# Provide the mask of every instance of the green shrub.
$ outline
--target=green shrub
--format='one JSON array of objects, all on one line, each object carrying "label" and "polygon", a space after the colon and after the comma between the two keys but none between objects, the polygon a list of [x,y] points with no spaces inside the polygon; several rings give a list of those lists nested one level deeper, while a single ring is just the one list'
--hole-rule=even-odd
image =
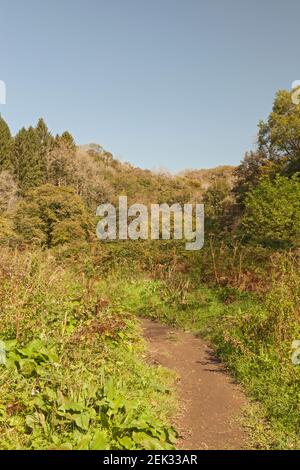
[{"label": "green shrub", "polygon": [[278,176],[273,180],[266,178],[252,191],[247,195],[246,202],[245,214],[242,221],[242,233],[249,239],[253,241],[267,246],[280,247],[299,246],[300,240],[300,183],[297,174],[290,179],[282,176]]},{"label": "green shrub", "polygon": [[28,192],[24,200],[19,203],[14,219],[16,228],[21,240],[27,243],[35,243],[42,246],[50,247],[54,245],[66,243],[72,240],[78,240],[82,241],[87,240],[90,234],[91,222],[90,217],[80,197],[75,194],[72,188],[64,187],[57,187],[48,184],[37,188]]}]

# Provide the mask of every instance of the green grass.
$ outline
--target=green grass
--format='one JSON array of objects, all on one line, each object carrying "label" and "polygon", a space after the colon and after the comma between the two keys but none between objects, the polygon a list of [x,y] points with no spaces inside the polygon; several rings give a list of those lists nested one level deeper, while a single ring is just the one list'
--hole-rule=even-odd
[{"label": "green grass", "polygon": [[[172,244],[163,244],[161,253],[150,250],[151,245],[133,244],[108,245],[102,252],[90,253],[70,247],[62,252],[24,253],[1,250],[0,292],[1,321],[0,338],[6,346],[7,364],[1,365],[0,430],[0,448],[168,448],[175,445],[175,432],[170,425],[170,418],[176,405],[170,372],[145,363],[145,351],[137,319],[139,315],[191,331],[207,339],[230,371],[243,386],[252,402],[245,423],[251,428],[252,447],[268,449],[299,449],[300,367],[291,363],[291,342],[300,339],[299,316],[300,292],[300,261],[289,256],[279,256],[274,267],[274,278],[266,293],[247,292],[222,281],[219,285],[199,276],[204,267],[189,256],[181,256]],[[243,272],[234,271],[234,278],[243,281]],[[43,352],[39,356],[34,349],[35,340]],[[184,262],[189,269],[181,269]]]},{"label": "green grass", "polygon": [[96,279],[92,287],[83,275],[76,278],[74,272],[57,266],[53,257],[42,254],[19,254],[14,258],[9,252],[1,254],[1,267],[0,300],[2,315],[0,332],[2,355],[0,370],[0,449],[166,449],[174,447],[176,433],[169,423],[176,403],[172,393],[172,375],[163,369],[150,366],[144,359],[144,348],[136,318],[121,309],[115,310],[105,296],[105,291]]},{"label": "green grass", "polygon": [[281,271],[281,277],[277,276],[272,287],[267,295],[248,293],[231,288],[221,288],[202,286],[189,282],[187,276],[179,276],[169,279],[153,279],[139,275],[124,279],[121,273],[106,281],[116,311],[125,311],[192,331],[210,341],[218,355],[238,381],[243,384],[251,402],[246,422],[251,431],[251,445],[256,448],[277,449],[300,449],[300,416],[299,412],[300,396],[300,367],[291,363],[291,345],[294,340],[300,339],[298,312],[300,296],[299,270],[288,261],[278,269],[277,274]]}]

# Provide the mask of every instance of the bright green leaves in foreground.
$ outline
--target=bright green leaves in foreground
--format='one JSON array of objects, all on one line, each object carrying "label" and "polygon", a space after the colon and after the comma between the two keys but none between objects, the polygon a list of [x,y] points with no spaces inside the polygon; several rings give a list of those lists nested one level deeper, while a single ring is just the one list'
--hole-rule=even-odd
[{"label": "bright green leaves in foreground", "polygon": [[135,322],[128,313],[112,311],[98,282],[87,292],[84,287],[85,280],[75,281],[74,275],[57,266],[52,265],[53,261],[42,263],[38,255],[19,255],[17,262],[8,254],[7,259],[2,252],[0,278],[0,305],[2,313],[2,322],[0,328],[0,449],[168,449],[174,446],[176,433],[168,424],[172,403],[172,398],[168,384],[170,378],[166,372],[144,363],[141,357],[143,352]]},{"label": "bright green leaves in foreground", "polygon": [[[61,365],[53,346],[49,346],[41,340],[33,340],[23,348],[17,347],[15,340],[5,343],[6,363],[2,365],[2,378],[7,378],[11,384],[10,391],[1,397],[0,412],[0,426],[7,428],[0,441],[2,447],[16,446],[10,441],[9,434],[17,432],[19,441],[17,448],[23,448],[21,441],[26,442],[26,447],[35,448],[106,449],[112,448],[127,449],[171,449],[177,435],[173,429],[162,424],[146,407],[142,410],[140,400],[125,399],[125,393],[112,378],[102,385],[98,384],[95,376],[93,382],[73,384],[71,391],[61,383],[62,374],[69,374],[69,370],[61,370]],[[6,370],[3,376],[4,366]]]}]

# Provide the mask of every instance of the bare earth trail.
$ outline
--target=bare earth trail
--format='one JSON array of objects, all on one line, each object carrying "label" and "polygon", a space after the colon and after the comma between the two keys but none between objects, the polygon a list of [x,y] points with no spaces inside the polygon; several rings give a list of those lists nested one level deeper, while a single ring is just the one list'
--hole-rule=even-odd
[{"label": "bare earth trail", "polygon": [[180,415],[176,420],[176,424],[183,436],[177,447],[187,450],[218,449],[244,449],[246,445],[247,434],[243,428],[238,422],[238,418],[241,414],[241,410],[247,401],[241,389],[226,372],[207,344],[202,340],[193,335],[143,318],[141,323],[145,339],[147,343],[151,362],[161,365],[175,371],[178,377],[178,394],[182,407]]}]

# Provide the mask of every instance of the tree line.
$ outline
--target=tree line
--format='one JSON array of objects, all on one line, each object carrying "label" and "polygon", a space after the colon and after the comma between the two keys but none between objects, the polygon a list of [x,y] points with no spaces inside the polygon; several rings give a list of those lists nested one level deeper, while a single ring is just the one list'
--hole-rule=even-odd
[{"label": "tree line", "polygon": [[101,147],[96,145],[79,148],[68,131],[56,136],[52,135],[43,119],[39,119],[36,127],[22,128],[14,137],[4,119],[0,117],[0,240],[9,239],[12,231],[18,233],[18,237],[30,243],[35,242],[48,246],[69,241],[72,233],[81,238],[87,239],[96,206],[103,202],[115,202],[119,195],[127,195],[131,202],[145,203],[204,202],[206,214],[206,237],[216,237],[233,236],[246,243],[251,243],[283,249],[300,246],[300,105],[293,103],[291,92],[279,91],[276,95],[272,109],[267,121],[259,123],[255,149],[246,153],[240,165],[233,170],[229,168],[211,170],[209,174],[209,185],[206,173],[188,172],[174,176],[162,172],[156,173],[136,168],[127,163],[122,163]]}]

